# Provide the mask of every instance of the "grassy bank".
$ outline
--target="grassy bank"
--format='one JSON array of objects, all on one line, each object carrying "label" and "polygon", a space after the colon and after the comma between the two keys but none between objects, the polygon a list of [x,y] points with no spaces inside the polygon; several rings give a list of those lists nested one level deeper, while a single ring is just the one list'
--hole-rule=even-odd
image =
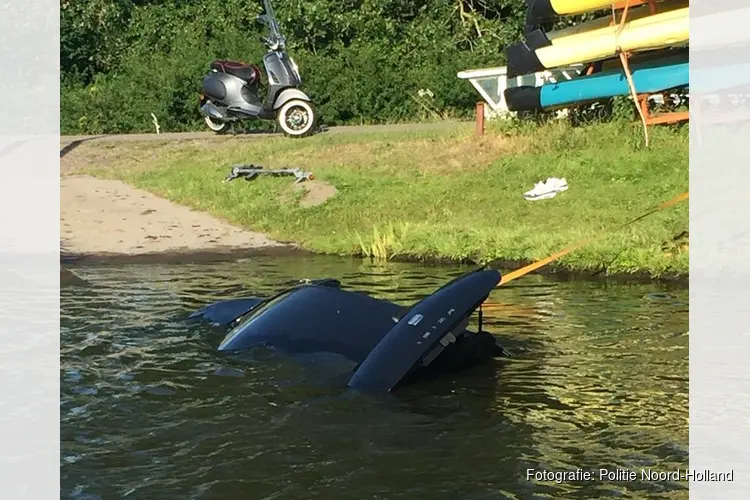
[{"label": "grassy bank", "polygon": [[[233,139],[203,142],[90,145],[89,150],[107,148],[115,156],[118,149],[128,153],[107,167],[90,167],[96,175],[120,179],[174,201],[227,219],[238,225],[266,233],[273,238],[296,242],[311,251],[339,254],[362,254],[385,258],[409,256],[456,259],[529,261],[542,258],[580,239],[603,233],[688,189],[688,129],[652,128],[650,149],[645,149],[639,124],[615,122],[574,129],[561,122],[524,129],[514,128],[490,129],[484,138],[474,138],[472,124],[438,130],[357,134],[322,134],[302,141],[279,138],[253,140]],[[613,273],[648,273],[653,276],[688,274],[688,254],[672,241],[674,236],[688,229],[688,206],[685,202],[596,241],[560,260],[562,267],[577,271],[602,271]],[[221,182],[235,163],[257,163],[267,168],[298,167],[314,172],[317,180],[334,185],[338,193],[321,205],[304,207],[299,202],[304,192],[293,189],[290,178],[262,178],[252,181]],[[522,193],[547,176],[565,177],[571,188],[553,199],[531,202],[524,200]]]}]

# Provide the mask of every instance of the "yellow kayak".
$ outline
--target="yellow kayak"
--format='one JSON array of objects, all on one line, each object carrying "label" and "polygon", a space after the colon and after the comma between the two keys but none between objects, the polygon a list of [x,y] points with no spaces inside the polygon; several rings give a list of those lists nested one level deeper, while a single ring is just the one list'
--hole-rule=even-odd
[{"label": "yellow kayak", "polygon": [[575,32],[566,36],[551,33],[546,35],[549,39],[546,46],[529,36],[530,41],[514,44],[505,49],[508,70],[507,74],[510,78],[561,66],[579,63],[586,63],[617,56],[618,50],[636,52],[683,45],[689,42],[689,7],[682,7],[658,14],[627,20],[618,36],[618,26],[600,26],[589,24],[590,30]]},{"label": "yellow kayak", "polygon": [[[555,40],[573,35],[581,34],[585,32],[594,32],[599,29],[606,28],[612,24],[613,19],[611,15],[607,15],[582,23],[566,28],[549,32],[544,34],[546,39],[554,45]],[[689,0],[673,0],[655,4],[655,15],[673,11],[677,9],[689,7]],[[627,20],[631,21],[644,18],[652,14],[648,5],[644,5],[628,9]],[[622,10],[616,13],[618,23],[622,17]]]},{"label": "yellow kayak", "polygon": [[[577,15],[604,9],[611,9],[613,2],[612,0],[526,0],[528,10],[527,21],[533,24],[549,20],[557,16],[568,16]],[[623,0],[617,0],[620,4]]]}]

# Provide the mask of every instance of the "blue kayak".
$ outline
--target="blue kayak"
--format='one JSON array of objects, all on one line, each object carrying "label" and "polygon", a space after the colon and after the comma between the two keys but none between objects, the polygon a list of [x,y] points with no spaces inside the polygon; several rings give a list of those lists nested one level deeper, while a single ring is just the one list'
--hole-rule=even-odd
[{"label": "blue kayak", "polygon": [[[630,90],[625,72],[620,68],[560,82],[546,84],[539,87],[523,86],[508,88],[503,92],[509,111],[528,111],[559,108],[622,95],[630,95]],[[653,93],[689,85],[689,61],[687,55],[683,55],[654,60],[631,66],[633,81],[638,93]]]}]

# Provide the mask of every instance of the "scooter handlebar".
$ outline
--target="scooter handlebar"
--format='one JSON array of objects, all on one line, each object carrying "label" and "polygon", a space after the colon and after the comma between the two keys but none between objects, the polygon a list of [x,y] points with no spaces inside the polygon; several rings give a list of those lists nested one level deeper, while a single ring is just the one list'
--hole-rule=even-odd
[{"label": "scooter handlebar", "polygon": [[276,37],[271,38],[269,37],[260,37],[260,41],[271,50],[283,50],[285,45],[283,38],[280,39]]}]

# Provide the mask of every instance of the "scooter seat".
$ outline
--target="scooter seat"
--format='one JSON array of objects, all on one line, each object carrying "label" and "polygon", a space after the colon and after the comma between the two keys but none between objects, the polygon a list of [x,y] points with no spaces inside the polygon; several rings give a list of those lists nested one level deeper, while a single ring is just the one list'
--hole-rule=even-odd
[{"label": "scooter seat", "polygon": [[238,61],[222,60],[215,60],[210,63],[210,68],[221,72],[235,76],[249,83],[252,83],[258,79],[260,73],[257,67],[253,65],[249,65]]}]

